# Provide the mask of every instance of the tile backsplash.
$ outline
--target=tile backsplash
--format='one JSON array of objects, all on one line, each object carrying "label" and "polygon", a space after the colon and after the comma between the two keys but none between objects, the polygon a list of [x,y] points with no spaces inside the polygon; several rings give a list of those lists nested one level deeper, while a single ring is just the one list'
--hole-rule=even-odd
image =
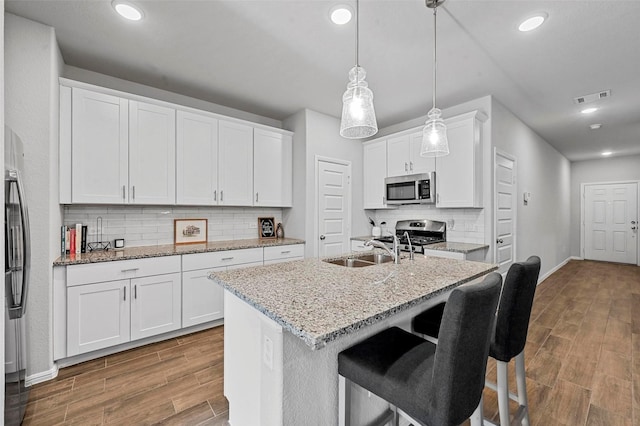
[{"label": "tile backsplash", "polygon": [[373,218],[378,226],[382,221],[386,222],[382,230],[384,233],[386,225],[386,231],[393,232],[397,221],[401,220],[418,219],[425,219],[443,221],[447,223],[447,241],[483,244],[485,243],[485,236],[484,209],[437,209],[433,206],[424,205],[420,206],[402,205],[397,209],[383,210],[376,210]]},{"label": "tile backsplash", "polygon": [[[282,208],[204,207],[150,206],[96,206],[66,205],[64,209],[64,224],[70,226],[80,223],[88,226],[88,242],[101,240],[113,242],[114,239],[124,238],[126,247],[169,244],[173,244],[174,220],[184,218],[208,219],[208,241],[214,241],[258,238],[257,217],[274,217],[276,222],[282,222]],[[97,234],[97,217],[102,217],[102,236]]]}]

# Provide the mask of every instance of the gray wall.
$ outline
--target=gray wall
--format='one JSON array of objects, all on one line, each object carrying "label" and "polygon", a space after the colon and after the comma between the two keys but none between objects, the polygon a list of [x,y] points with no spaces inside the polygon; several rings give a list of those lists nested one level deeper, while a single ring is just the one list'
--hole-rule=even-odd
[{"label": "gray wall", "polygon": [[239,119],[241,119],[274,127],[281,128],[283,123],[277,120],[231,108],[179,94],[106,75],[91,71],[67,65],[63,68],[63,77],[99,86],[160,100],[215,113]]},{"label": "gray wall", "polygon": [[[517,203],[517,229],[516,260],[523,260],[534,254],[540,256],[542,261],[540,276],[544,277],[552,270],[570,257],[570,183],[571,177],[570,162],[502,105],[494,99],[492,108],[493,116],[493,131],[492,138],[494,147],[516,157]],[[523,195],[525,191],[531,192],[532,198],[527,206],[523,206]]]},{"label": "gray wall", "polygon": [[284,213],[286,231],[288,236],[304,239],[306,243],[305,248],[305,257],[312,257],[317,256],[317,246],[314,233],[316,204],[315,195],[315,157],[319,156],[350,161],[352,173],[352,222],[351,235],[364,235],[369,232],[366,216],[363,207],[363,200],[359,190],[362,186],[363,172],[362,145],[359,140],[351,140],[342,138],[339,134],[340,119],[331,116],[305,109],[284,120],[286,130],[295,131],[294,142],[294,155],[293,177],[294,181],[293,200],[294,207],[289,211]]},{"label": "gray wall", "polygon": [[581,209],[580,186],[584,183],[598,183],[635,180],[640,180],[640,155],[606,158],[601,159],[577,162],[571,163],[571,247],[571,256],[582,257],[580,249],[580,221]]},{"label": "gray wall", "polygon": [[50,372],[53,367],[52,344],[52,261],[59,255],[59,231],[61,223],[61,209],[58,203],[58,125],[59,97],[58,80],[63,64],[53,28],[9,14],[5,18],[5,57],[6,123],[23,139],[25,152],[25,184],[31,222],[31,239],[32,247],[30,292],[27,310],[28,350],[29,356],[27,370],[29,376]]}]

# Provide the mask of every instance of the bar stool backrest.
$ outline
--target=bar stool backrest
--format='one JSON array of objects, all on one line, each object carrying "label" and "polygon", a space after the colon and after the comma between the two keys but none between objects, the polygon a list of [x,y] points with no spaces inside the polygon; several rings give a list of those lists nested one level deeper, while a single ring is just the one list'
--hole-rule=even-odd
[{"label": "bar stool backrest", "polygon": [[495,336],[490,349],[490,355],[497,360],[507,362],[524,350],[533,301],[541,264],[540,258],[536,256],[531,256],[524,262],[513,263],[509,269],[504,284],[497,314]]},{"label": "bar stool backrest", "polygon": [[495,313],[500,293],[502,281],[501,275],[495,272],[490,274],[479,284],[464,285],[457,288],[452,292],[445,307],[439,333],[439,339],[435,355],[432,383],[436,388],[431,390],[429,404],[432,420],[435,416],[435,424],[459,424],[469,418],[478,405],[484,386],[486,367],[490,342],[495,323]]}]

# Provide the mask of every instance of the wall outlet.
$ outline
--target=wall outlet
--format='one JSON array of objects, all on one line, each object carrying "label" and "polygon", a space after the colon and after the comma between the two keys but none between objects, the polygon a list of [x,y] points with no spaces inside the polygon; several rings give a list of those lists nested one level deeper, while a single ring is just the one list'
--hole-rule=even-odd
[{"label": "wall outlet", "polygon": [[271,370],[273,370],[273,344],[272,340],[268,337],[264,335],[263,344],[263,363]]}]

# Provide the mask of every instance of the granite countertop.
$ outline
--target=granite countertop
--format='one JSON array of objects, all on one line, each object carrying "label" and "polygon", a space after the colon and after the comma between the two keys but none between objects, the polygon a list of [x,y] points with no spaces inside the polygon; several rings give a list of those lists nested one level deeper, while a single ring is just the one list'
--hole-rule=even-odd
[{"label": "granite countertop", "polygon": [[[490,246],[485,244],[465,243],[456,242],[450,241],[432,244],[425,246],[425,249],[443,251],[455,252],[467,254],[478,250],[482,250],[487,248]],[[368,236],[358,236],[350,238],[351,240],[362,241],[367,241],[376,237]]]},{"label": "granite countertop", "polygon": [[223,241],[211,241],[205,244],[170,245],[163,245],[132,247],[119,250],[98,251],[89,253],[77,254],[72,254],[60,257],[53,262],[53,266],[61,266],[112,261],[168,256],[209,252],[254,248],[295,244],[304,244],[303,240],[289,238],[279,239],[262,240],[257,239],[247,239]]},{"label": "granite countertop", "polygon": [[[209,278],[252,306],[304,341],[311,349],[319,349],[341,336],[375,323],[460,285],[497,269],[496,265],[484,263],[423,256],[417,256],[413,262],[405,258],[399,265],[388,263],[359,268],[348,268],[328,263],[316,258],[228,271],[210,271]],[[367,254],[355,253],[348,257],[359,257]]]}]

